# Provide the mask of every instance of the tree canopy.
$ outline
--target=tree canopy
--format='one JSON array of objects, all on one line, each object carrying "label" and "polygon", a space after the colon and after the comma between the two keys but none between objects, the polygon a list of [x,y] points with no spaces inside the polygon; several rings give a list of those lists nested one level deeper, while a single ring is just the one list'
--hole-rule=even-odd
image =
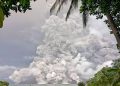
[{"label": "tree canopy", "polygon": [[[120,8],[119,10],[120,6],[120,0],[82,0],[82,5],[80,11],[82,12],[86,10],[90,12],[89,13],[90,15],[94,15],[98,18],[96,19],[100,19],[104,17],[103,16],[111,15],[113,19],[113,20],[116,25],[119,31],[120,29]],[[106,22],[108,22],[107,20]]]},{"label": "tree canopy", "polygon": [[83,82],[79,82],[78,85],[79,86],[120,86],[120,59],[115,60],[113,62],[113,66],[111,67],[105,67],[103,68],[95,74],[93,78],[91,78],[84,84]]},{"label": "tree canopy", "polygon": [[23,12],[23,13],[27,11],[25,10],[31,10],[31,8],[30,1],[35,1],[37,0],[0,0],[0,27],[4,26],[3,25],[3,21],[5,16],[7,17],[10,16],[10,11],[12,10],[16,12]]},{"label": "tree canopy", "polygon": [[97,73],[94,75],[94,77],[87,81],[87,86],[120,86],[120,59],[118,59],[113,62],[113,67],[105,67]]},{"label": "tree canopy", "polygon": [[5,81],[0,81],[0,86],[9,86],[9,83]]}]

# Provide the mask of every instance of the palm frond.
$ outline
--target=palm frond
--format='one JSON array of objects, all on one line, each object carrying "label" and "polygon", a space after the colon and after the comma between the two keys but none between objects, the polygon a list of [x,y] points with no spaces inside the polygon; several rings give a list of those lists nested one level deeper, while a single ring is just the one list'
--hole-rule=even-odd
[{"label": "palm frond", "polygon": [[63,5],[63,4],[67,2],[69,0],[61,0],[60,4],[57,10],[57,11],[56,15],[57,14],[60,12],[61,8]]},{"label": "palm frond", "polygon": [[50,10],[50,14],[51,12],[52,14],[55,9],[59,4],[61,0],[56,0],[54,4],[52,6]]},{"label": "palm frond", "polygon": [[74,9],[78,7],[78,0],[72,0],[69,8],[66,16],[66,21],[68,19],[71,13],[72,9]]},{"label": "palm frond", "polygon": [[[68,0],[56,0],[52,7],[51,6],[50,13],[54,13],[52,12],[55,11],[56,8],[58,8],[56,14],[56,15],[60,12],[61,8]],[[66,18],[66,21],[69,17],[73,9],[77,8],[78,6],[78,0],[71,0],[70,6],[67,12],[65,20]],[[88,17],[88,13],[89,12],[85,11],[83,13],[82,19],[83,17],[83,25],[85,28],[87,23]],[[84,0],[82,0],[82,6],[83,4],[85,8],[86,4]]]},{"label": "palm frond", "polygon": [[66,21],[68,19],[71,13],[71,12],[73,5],[73,0],[72,1],[69,8],[66,16]]},{"label": "palm frond", "polygon": [[84,11],[82,15],[83,23],[83,27],[86,27],[88,19],[88,12],[86,11]]},{"label": "palm frond", "polygon": [[86,2],[87,4],[86,0],[81,0],[82,4],[82,9],[84,9],[83,13],[82,11],[83,15],[82,13],[83,24],[83,27],[86,27],[88,19],[88,14],[87,7]]},{"label": "palm frond", "polygon": [[[53,12],[58,5],[58,8],[56,14],[58,14],[60,12],[61,8],[63,5],[63,4],[67,2],[69,0],[56,0],[52,7],[51,6],[50,13],[54,13]],[[70,15],[73,8],[76,9],[74,8],[78,7],[78,0],[71,0],[71,3],[66,16],[66,21],[69,17],[69,15]]]},{"label": "palm frond", "polygon": [[72,0],[73,1],[73,5],[76,9],[78,6],[78,0]]}]

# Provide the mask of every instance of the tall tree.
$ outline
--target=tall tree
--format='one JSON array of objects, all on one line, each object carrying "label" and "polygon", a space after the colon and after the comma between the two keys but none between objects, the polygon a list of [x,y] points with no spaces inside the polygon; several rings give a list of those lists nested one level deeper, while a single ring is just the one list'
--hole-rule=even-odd
[{"label": "tall tree", "polygon": [[[106,23],[110,29],[111,31],[111,33],[113,33],[117,41],[117,46],[119,50],[120,48],[120,0],[86,0],[82,0],[83,3],[85,1],[85,4],[83,4],[82,5],[80,10],[81,12],[88,11],[90,15],[95,15],[97,19],[102,19],[104,15],[105,17],[106,15],[107,20],[106,18]],[[85,8],[84,6],[85,5]]]}]

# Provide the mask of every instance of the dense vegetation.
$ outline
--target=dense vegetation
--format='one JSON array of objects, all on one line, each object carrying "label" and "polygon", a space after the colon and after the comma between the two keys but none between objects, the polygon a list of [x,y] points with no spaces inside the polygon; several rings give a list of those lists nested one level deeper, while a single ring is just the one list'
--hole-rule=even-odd
[{"label": "dense vegetation", "polygon": [[9,86],[9,83],[5,81],[0,81],[0,86]]},{"label": "dense vegetation", "polygon": [[[120,86],[120,59],[118,59],[113,62],[113,66],[111,67],[105,67],[94,75],[94,77],[90,79],[86,82],[87,86]],[[81,82],[82,84],[79,83],[78,82],[78,86],[84,86],[86,85],[82,85],[84,84]]]},{"label": "dense vegetation", "polygon": [[104,68],[96,74],[95,74],[94,78],[90,79],[87,83],[87,86],[120,86],[120,69],[116,69],[107,67],[105,68]]}]

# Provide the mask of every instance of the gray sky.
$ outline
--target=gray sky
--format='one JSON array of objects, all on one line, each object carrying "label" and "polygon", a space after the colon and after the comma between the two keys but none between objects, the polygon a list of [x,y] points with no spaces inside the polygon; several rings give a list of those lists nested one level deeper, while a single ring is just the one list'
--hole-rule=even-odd
[{"label": "gray sky", "polygon": [[[43,35],[40,30],[42,25],[44,24],[46,19],[48,19],[50,15],[49,11],[52,3],[55,0],[48,0],[48,2],[45,1],[47,0],[38,0],[35,2],[31,2],[32,10],[28,11],[25,13],[18,13],[12,12],[11,16],[10,16],[4,20],[4,26],[1,30],[0,28],[0,80],[8,80],[9,82],[9,75],[11,75],[14,70],[20,68],[24,67],[28,67],[31,62],[33,61],[33,57],[36,56],[36,49],[37,47],[40,43],[43,37],[42,37]],[[63,13],[65,10],[62,11],[62,12]]]},{"label": "gray sky", "polygon": [[5,19],[4,23],[4,27],[1,29],[0,30],[0,80],[8,80],[8,76],[12,73],[14,69],[28,66],[29,64],[32,60],[33,58],[31,57],[36,55],[36,48],[40,42],[42,38],[42,33],[40,32],[40,28],[43,23],[44,23],[46,18],[48,18],[49,14],[49,8],[47,2],[46,4],[46,0],[37,0],[37,1],[31,4],[32,8],[32,10],[28,11],[27,12],[22,14],[23,13],[17,13],[17,14],[13,12],[12,13],[10,17]]},{"label": "gray sky", "polygon": [[[0,65],[24,66],[25,66],[32,60],[26,60],[27,55],[28,56],[32,56],[35,55],[36,47],[41,39],[41,35],[40,30],[41,25],[44,23],[45,19],[49,14],[49,10],[47,8],[45,0],[39,0],[34,3],[32,3],[32,10],[30,11],[26,11],[28,12],[24,14],[18,13],[12,13],[12,15],[8,18],[6,18],[4,22],[4,26],[0,31]],[[40,2],[42,3],[39,3]]]}]

